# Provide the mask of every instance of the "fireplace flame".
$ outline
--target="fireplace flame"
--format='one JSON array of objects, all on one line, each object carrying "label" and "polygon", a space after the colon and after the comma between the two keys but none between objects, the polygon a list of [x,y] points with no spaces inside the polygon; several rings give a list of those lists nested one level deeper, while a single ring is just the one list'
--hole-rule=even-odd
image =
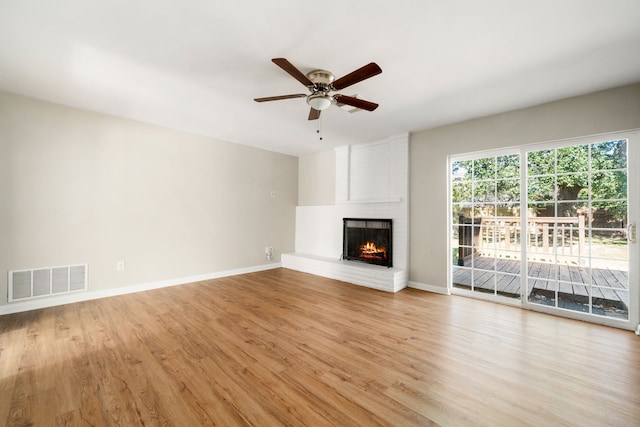
[{"label": "fireplace flame", "polygon": [[367,242],[360,246],[361,257],[368,259],[386,259],[386,248],[381,247],[377,247],[373,242]]}]

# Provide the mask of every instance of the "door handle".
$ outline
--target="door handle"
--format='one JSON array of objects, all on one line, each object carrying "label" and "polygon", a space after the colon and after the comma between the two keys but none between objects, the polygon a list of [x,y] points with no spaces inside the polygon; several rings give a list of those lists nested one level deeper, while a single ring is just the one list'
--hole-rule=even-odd
[{"label": "door handle", "polygon": [[628,227],[628,239],[630,243],[636,243],[636,224],[634,223],[629,223],[627,229]]}]

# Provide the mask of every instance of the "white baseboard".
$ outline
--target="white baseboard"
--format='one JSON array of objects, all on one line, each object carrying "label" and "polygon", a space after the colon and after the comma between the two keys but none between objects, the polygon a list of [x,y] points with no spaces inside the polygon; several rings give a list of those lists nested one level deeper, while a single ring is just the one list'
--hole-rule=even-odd
[{"label": "white baseboard", "polygon": [[224,271],[147,283],[95,291],[81,291],[70,293],[57,297],[50,297],[20,302],[14,302],[0,307],[0,315],[16,313],[32,310],[91,300],[145,291],[196,282],[273,269],[281,267],[281,263],[274,263]]},{"label": "white baseboard", "polygon": [[408,287],[425,291],[437,293],[447,295],[451,294],[450,290],[446,287],[425,284],[417,282],[409,281],[408,283]]}]

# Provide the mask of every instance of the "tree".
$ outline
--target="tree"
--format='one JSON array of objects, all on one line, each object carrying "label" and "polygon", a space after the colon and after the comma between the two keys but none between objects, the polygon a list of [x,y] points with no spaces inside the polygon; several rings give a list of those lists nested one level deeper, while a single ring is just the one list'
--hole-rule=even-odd
[{"label": "tree", "polygon": [[[592,211],[604,222],[597,227],[624,227],[627,213],[626,197],[627,187],[627,140],[613,140],[592,144],[584,144],[551,149],[532,151],[527,153],[528,196],[529,208],[534,209],[539,216],[573,216],[587,212],[587,202],[591,200]],[[471,206],[476,206],[476,214],[482,210],[482,205],[519,203],[519,194],[520,160],[518,155],[509,155],[454,162],[452,169],[452,202],[467,213],[471,212]]]},{"label": "tree", "polygon": [[[594,209],[598,209],[613,222],[624,222],[626,218],[626,204],[621,200],[626,198],[627,177],[626,172],[627,157],[626,140],[615,140],[589,145],[580,145],[529,152],[527,158],[529,179],[528,186],[528,197],[530,201],[539,202],[559,201],[556,216],[574,216],[590,197]],[[553,216],[553,212],[548,212],[553,205],[541,205],[544,216]]]}]

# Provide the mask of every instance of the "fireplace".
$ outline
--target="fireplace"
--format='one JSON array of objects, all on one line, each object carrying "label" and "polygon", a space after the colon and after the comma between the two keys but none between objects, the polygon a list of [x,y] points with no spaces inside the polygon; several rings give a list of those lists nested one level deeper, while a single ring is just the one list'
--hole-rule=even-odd
[{"label": "fireplace", "polygon": [[388,267],[392,267],[392,219],[372,219],[350,218],[343,218],[343,259],[348,260],[355,260]]}]

